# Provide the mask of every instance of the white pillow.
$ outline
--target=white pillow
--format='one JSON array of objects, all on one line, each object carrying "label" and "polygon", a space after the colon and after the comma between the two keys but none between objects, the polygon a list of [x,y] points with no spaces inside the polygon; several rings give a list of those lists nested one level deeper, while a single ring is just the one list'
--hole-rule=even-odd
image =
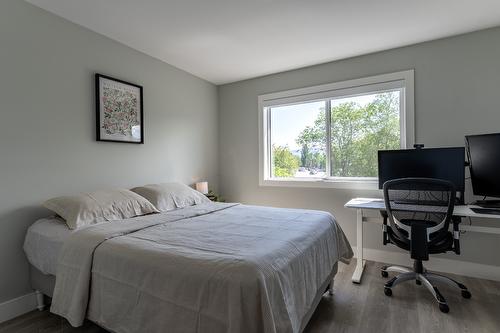
[{"label": "white pillow", "polygon": [[137,216],[160,212],[149,201],[137,194],[125,189],[116,189],[112,190],[104,190],[72,196],[64,196],[50,199],[44,202],[43,206],[53,211],[64,219],[70,229],[77,229],[83,226],[94,224],[101,222],[125,219]]},{"label": "white pillow", "polygon": [[130,190],[142,196],[152,203],[158,210],[163,212],[194,205],[205,203],[210,201],[206,196],[184,184],[178,183],[163,183],[159,184],[152,184],[134,188]]}]

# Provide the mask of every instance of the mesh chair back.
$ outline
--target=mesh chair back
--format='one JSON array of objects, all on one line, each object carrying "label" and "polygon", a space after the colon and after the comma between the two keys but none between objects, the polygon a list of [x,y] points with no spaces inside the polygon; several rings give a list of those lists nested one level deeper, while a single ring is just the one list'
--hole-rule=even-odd
[{"label": "mesh chair back", "polygon": [[435,243],[442,239],[448,231],[453,212],[456,193],[453,183],[444,180],[427,178],[403,178],[388,181],[383,185],[384,197],[387,213],[392,231],[397,235],[399,239],[409,242],[411,239],[412,224],[416,224],[427,229],[427,242],[431,244]]}]

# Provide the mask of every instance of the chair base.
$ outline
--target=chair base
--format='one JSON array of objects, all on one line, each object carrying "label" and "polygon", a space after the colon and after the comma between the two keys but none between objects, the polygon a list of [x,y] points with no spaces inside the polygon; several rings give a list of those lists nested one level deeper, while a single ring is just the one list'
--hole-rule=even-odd
[{"label": "chair base", "polygon": [[418,284],[423,284],[431,293],[438,303],[440,310],[445,313],[449,312],[449,307],[445,299],[434,284],[436,282],[444,283],[453,287],[457,288],[461,291],[462,297],[470,299],[471,295],[466,286],[458,282],[451,278],[438,274],[429,272],[423,268],[421,261],[415,261],[414,270],[400,266],[383,266],[381,269],[381,273],[383,277],[387,277],[389,272],[396,272],[401,273],[387,282],[384,287],[384,291],[387,296],[392,296],[392,288],[403,282],[413,280]]}]

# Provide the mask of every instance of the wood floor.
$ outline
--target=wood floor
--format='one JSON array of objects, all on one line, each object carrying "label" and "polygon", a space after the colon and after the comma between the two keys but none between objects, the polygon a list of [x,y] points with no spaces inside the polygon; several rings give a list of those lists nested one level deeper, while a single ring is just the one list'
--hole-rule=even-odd
[{"label": "wood floor", "polygon": [[[354,285],[350,280],[355,264],[354,260],[350,265],[340,265],[335,281],[335,293],[332,297],[325,294],[305,331],[309,333],[360,332],[454,332],[489,333],[500,332],[500,282],[453,276],[466,285],[472,293],[472,300],[463,299],[458,291],[441,285],[440,290],[450,305],[450,313],[446,314],[441,313],[430,293],[422,286],[418,286],[411,282],[407,282],[394,288],[392,297],[385,296],[382,287],[385,279],[381,277],[379,269],[382,264],[374,262],[367,262],[361,285]],[[79,328],[72,328],[65,320],[46,311],[34,311],[0,325],[0,333],[41,333],[106,332],[90,322]]]}]

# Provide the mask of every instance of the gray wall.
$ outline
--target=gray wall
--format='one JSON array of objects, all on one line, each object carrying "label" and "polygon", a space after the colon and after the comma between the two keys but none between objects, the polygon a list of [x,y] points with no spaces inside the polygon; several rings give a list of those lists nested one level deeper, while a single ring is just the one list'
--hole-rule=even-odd
[{"label": "gray wall", "polygon": [[[219,87],[219,141],[221,192],[228,200],[254,204],[327,210],[336,216],[352,245],[356,244],[355,233],[355,213],[342,207],[350,198],[360,196],[370,197],[381,196],[380,191],[258,187],[258,115],[257,96],[261,94],[410,69],[415,69],[415,103],[416,141],[429,146],[464,146],[464,135],[473,133],[500,132],[500,28],[495,28],[474,33],[315,66],[225,85]],[[461,257],[450,254],[443,256],[447,258],[500,266],[499,236],[468,233],[462,237],[463,253]],[[394,247],[382,247],[380,226],[368,223],[365,227],[366,246],[373,249],[394,250]]]},{"label": "gray wall", "polygon": [[[102,36],[80,27],[19,0],[1,0],[0,5],[0,263],[0,303],[29,292],[28,267],[22,248],[25,231],[36,219],[50,213],[39,207],[42,201],[51,197],[108,187],[130,187],[147,183],[174,180],[191,183],[199,179],[207,179],[211,185],[217,185],[217,90],[216,86]],[[93,72],[98,72],[143,85],[145,113],[145,145],[116,143],[96,142],[93,91]]]}]

